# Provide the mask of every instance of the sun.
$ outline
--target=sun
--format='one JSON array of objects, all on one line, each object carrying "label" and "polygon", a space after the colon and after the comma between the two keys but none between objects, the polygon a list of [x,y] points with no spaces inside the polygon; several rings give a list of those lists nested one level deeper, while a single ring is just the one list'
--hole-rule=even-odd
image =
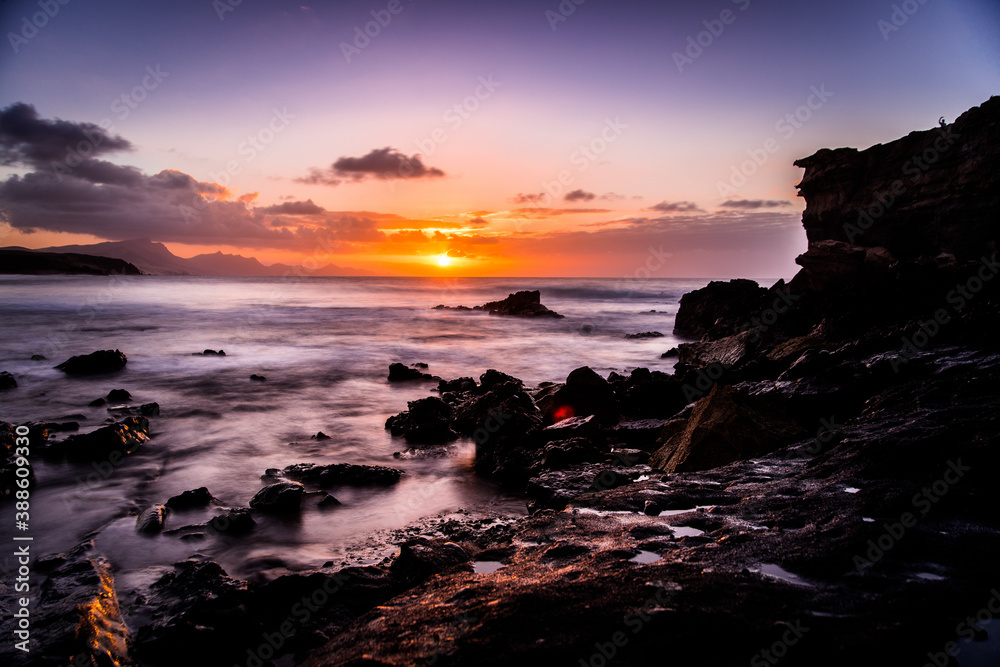
[{"label": "sun", "polygon": [[436,257],[437,264],[441,267],[446,267],[450,266],[453,262],[453,258],[452,258],[446,254],[441,254]]}]

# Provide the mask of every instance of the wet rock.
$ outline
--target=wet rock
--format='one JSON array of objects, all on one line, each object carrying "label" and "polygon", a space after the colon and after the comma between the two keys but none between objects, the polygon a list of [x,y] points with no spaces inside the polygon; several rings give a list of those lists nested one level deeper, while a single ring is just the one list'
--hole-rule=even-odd
[{"label": "wet rock", "polygon": [[53,444],[53,448],[57,453],[61,453],[71,460],[80,461],[97,461],[108,459],[111,454],[117,452],[119,456],[127,455],[149,439],[149,426],[147,417],[130,417],[118,422],[98,429],[89,433],[69,436],[63,443]]},{"label": "wet rock", "polygon": [[305,489],[301,483],[284,481],[275,483],[267,486],[258,491],[250,501],[249,505],[253,509],[264,512],[284,513],[289,512],[296,512],[300,509],[301,501]]},{"label": "wet rock", "polygon": [[17,383],[13,375],[6,371],[0,373],[0,391],[3,391],[16,388],[17,387]]},{"label": "wet rock", "polygon": [[401,363],[396,362],[391,364],[389,367],[388,381],[393,382],[421,381],[430,380],[440,380],[440,378],[423,372],[415,368],[411,368]]},{"label": "wet rock", "polygon": [[334,497],[327,494],[318,502],[318,507],[322,509],[329,509],[337,507],[342,506],[342,503]]},{"label": "wet rock", "polygon": [[541,433],[542,438],[549,441],[560,440],[567,440],[573,438],[590,438],[597,435],[600,428],[594,416],[590,415],[585,417],[571,417],[557,422],[543,429]]},{"label": "wet rock", "polygon": [[46,360],[46,356],[39,354],[35,354],[31,355],[30,360],[35,361],[39,361]]},{"label": "wet rock", "polygon": [[217,351],[210,349],[206,349],[202,352],[198,353],[192,353],[192,356],[226,356],[225,351],[221,349]]},{"label": "wet rock", "polygon": [[645,514],[648,516],[658,516],[662,511],[660,507],[656,501],[652,500],[646,500],[644,505],[643,512]]},{"label": "wet rock", "polygon": [[132,401],[132,396],[126,389],[113,389],[106,395],[105,400],[109,402],[118,403],[123,403]]},{"label": "wet rock", "polygon": [[650,458],[650,465],[668,472],[707,470],[736,461],[758,457],[806,437],[806,432],[776,403],[741,393],[732,388],[716,385],[705,398],[699,400],[683,428],[662,442],[662,447]]},{"label": "wet rock", "polygon": [[613,389],[622,412],[626,417],[634,419],[659,418],[671,417],[689,401],[685,396],[683,379],[658,371],[650,371],[645,368],[635,368],[626,378],[613,373],[608,380]]},{"label": "wet rock", "polygon": [[64,372],[69,375],[93,375],[117,372],[125,368],[127,361],[126,356],[119,349],[97,351],[87,355],[74,356],[58,365],[55,368]]},{"label": "wet rock", "polygon": [[107,404],[106,398],[98,398],[88,403],[88,407],[101,407]]},{"label": "wet rock", "polygon": [[170,497],[166,503],[166,507],[172,510],[186,510],[208,506],[217,500],[209,491],[206,487],[200,487],[196,489],[185,491],[178,495]]},{"label": "wet rock", "polygon": [[604,430],[605,435],[615,442],[622,443],[643,450],[658,449],[657,441],[664,427],[669,420],[663,419],[643,419],[622,421]]},{"label": "wet rock", "polygon": [[165,525],[167,510],[166,506],[158,505],[146,509],[137,517],[135,530],[138,534],[149,535],[153,535],[162,531]]},{"label": "wet rock", "polygon": [[217,516],[206,524],[207,527],[217,532],[228,535],[242,535],[251,531],[256,524],[249,509],[245,508],[235,508],[228,511],[226,514]]},{"label": "wet rock", "polygon": [[50,565],[58,565],[49,570],[47,578],[35,589],[37,604],[31,607],[30,654],[14,648],[16,620],[7,614],[0,628],[8,639],[0,645],[0,663],[11,665],[29,664],[36,665],[134,665],[130,649],[131,635],[122,617],[111,566],[100,554],[94,552],[92,543],[88,542],[66,554],[48,558]]},{"label": "wet rock", "polygon": [[302,463],[289,466],[280,471],[272,469],[268,471],[270,477],[279,477],[309,484],[317,485],[321,488],[328,488],[338,486],[390,485],[398,482],[404,474],[401,470],[389,467],[369,465],[339,464],[319,465],[311,463]]},{"label": "wet rock", "polygon": [[146,417],[159,416],[160,410],[158,403],[153,402],[136,406],[125,406],[108,408],[109,412],[116,415],[140,415]]},{"label": "wet rock", "polygon": [[318,440],[319,441],[332,439],[328,435],[321,431],[311,437],[311,439]]},{"label": "wet rock", "polygon": [[252,381],[259,382],[264,382],[266,381],[266,377],[261,375],[256,374],[252,374],[250,377],[251,382]]},{"label": "wet rock", "polygon": [[392,435],[404,437],[408,443],[422,445],[443,444],[457,439],[458,435],[451,428],[452,407],[439,398],[434,396],[408,402],[408,410],[389,418],[385,423]]},{"label": "wet rock", "polygon": [[663,333],[656,331],[650,331],[648,332],[644,332],[631,334],[627,334],[623,337],[626,339],[645,339],[665,337]]},{"label": "wet rock", "polygon": [[607,456],[607,449],[598,446],[588,439],[580,437],[553,442],[546,446],[542,454],[541,469],[556,470],[580,463],[590,462],[594,463],[603,461]]},{"label": "wet rock", "polygon": [[754,331],[746,331],[734,335],[716,339],[694,343],[683,343],[678,346],[679,353],[678,358],[680,363],[693,367],[700,368],[714,364],[720,364],[727,367],[734,367],[739,366],[751,359],[756,350]]},{"label": "wet rock", "polygon": [[676,346],[668,350],[661,355],[661,358],[665,359],[670,358],[675,358],[679,356],[679,350]]},{"label": "wet rock", "polygon": [[481,391],[487,392],[502,384],[511,383],[523,388],[523,382],[519,379],[494,369],[489,369],[480,376],[480,387]]}]

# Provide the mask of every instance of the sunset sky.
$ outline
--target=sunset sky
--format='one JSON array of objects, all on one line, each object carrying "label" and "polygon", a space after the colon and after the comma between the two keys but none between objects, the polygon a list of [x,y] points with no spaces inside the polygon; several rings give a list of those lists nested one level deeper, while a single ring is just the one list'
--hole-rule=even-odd
[{"label": "sunset sky", "polygon": [[277,0],[15,1],[0,2],[0,244],[33,247],[143,238],[164,242],[181,257],[220,250],[270,261],[333,263],[389,275],[518,275],[523,276],[790,277],[805,243],[794,185],[802,174],[791,162],[824,147],[865,147],[937,125],[1000,92],[1000,3],[963,0],[805,2],[749,0],[694,2],[356,0],[302,4]]}]

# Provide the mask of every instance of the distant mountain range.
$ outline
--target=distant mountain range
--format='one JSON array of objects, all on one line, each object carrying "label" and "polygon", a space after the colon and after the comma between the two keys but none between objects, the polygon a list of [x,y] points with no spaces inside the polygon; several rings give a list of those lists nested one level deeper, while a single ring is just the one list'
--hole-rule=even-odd
[{"label": "distant mountain range", "polygon": [[[55,253],[118,259],[133,265],[143,273],[157,275],[228,276],[240,277],[273,276],[353,276],[374,275],[370,272],[328,264],[311,271],[299,266],[280,264],[265,265],[255,258],[220,253],[204,254],[186,259],[172,254],[163,244],[144,239],[42,248],[33,252],[39,254],[39,263],[48,255]],[[68,263],[66,273],[79,273]],[[36,270],[23,270],[16,273],[36,273]],[[3,250],[26,251],[22,247]],[[20,264],[25,264],[25,260],[21,259]]]}]

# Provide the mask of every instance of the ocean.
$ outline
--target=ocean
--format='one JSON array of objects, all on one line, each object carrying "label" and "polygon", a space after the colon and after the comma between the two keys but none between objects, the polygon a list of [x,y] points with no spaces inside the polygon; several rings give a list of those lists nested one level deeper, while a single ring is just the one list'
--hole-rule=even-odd
[{"label": "ocean", "polygon": [[[93,430],[110,419],[108,408],[87,405],[114,389],[128,389],[135,404],[158,402],[162,414],[150,419],[151,439],[117,467],[31,460],[39,483],[30,500],[33,554],[62,552],[89,538],[114,565],[122,585],[149,583],[173,563],[196,554],[218,561],[232,576],[259,580],[332,562],[364,563],[388,554],[364,552],[373,535],[431,516],[478,508],[513,515],[524,512],[524,502],[473,473],[474,442],[462,439],[442,457],[394,458],[407,446],[383,429],[386,418],[405,409],[408,401],[434,394],[434,383],[387,383],[389,363],[427,363],[429,372],[447,379],[479,375],[491,367],[520,378],[528,385],[563,381],[570,371],[586,364],[602,374],[642,367],[670,371],[674,362],[659,356],[679,342],[670,334],[680,295],[706,285],[707,280],[339,278],[255,278],[36,276],[1,276],[0,281],[0,370],[12,373],[20,386],[0,394],[0,421],[80,421],[80,433]],[[264,470],[303,462],[388,465],[408,473],[395,487],[337,489],[334,493],[343,505],[331,511],[305,507],[298,519],[258,516],[255,531],[244,537],[209,536],[195,542],[172,535],[142,536],[135,534],[135,514],[186,490],[204,486],[226,506],[244,507],[261,486]],[[523,289],[540,289],[543,303],[566,318],[532,320],[435,309],[435,304],[475,306]],[[52,367],[72,356],[115,347],[129,356],[125,371],[107,376],[69,377]],[[166,529],[207,521],[218,509],[168,516]],[[661,331],[663,338],[625,340],[626,333]],[[0,521],[0,539],[10,540],[13,520]],[[205,349],[225,350],[226,356],[194,356]],[[266,382],[251,382],[250,374],[264,375]],[[310,439],[321,430],[329,440]]]}]

